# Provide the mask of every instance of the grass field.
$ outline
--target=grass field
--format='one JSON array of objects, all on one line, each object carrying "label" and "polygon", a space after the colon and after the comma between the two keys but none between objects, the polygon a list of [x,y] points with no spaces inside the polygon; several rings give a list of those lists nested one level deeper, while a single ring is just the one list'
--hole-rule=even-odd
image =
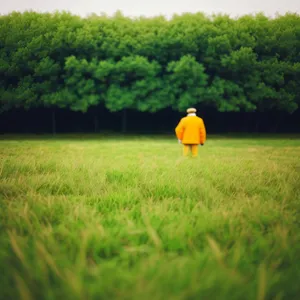
[{"label": "grass field", "polygon": [[209,137],[206,146],[199,148],[199,158],[182,158],[181,147],[174,137],[108,137],[96,136],[18,137],[1,137],[0,145],[0,299],[221,299],[290,299],[300,299],[300,137],[252,138]]}]

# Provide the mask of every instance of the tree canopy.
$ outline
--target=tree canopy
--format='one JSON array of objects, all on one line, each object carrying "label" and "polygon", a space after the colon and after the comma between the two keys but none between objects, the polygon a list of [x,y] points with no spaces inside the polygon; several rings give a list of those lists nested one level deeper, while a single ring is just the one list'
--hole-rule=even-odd
[{"label": "tree canopy", "polygon": [[277,110],[291,112],[296,110],[300,102],[300,17],[296,14],[288,14],[274,18],[268,18],[261,14],[233,19],[225,15],[207,16],[200,13],[175,16],[170,20],[160,17],[130,19],[118,13],[112,17],[92,15],[83,19],[65,12],[55,13],[15,12],[8,15],[0,16],[0,103],[2,111],[19,107],[27,108],[44,106],[49,107],[62,107],[84,112],[91,107],[103,104],[111,111],[118,111],[126,109],[155,112],[168,107],[181,111],[190,106],[204,105],[214,107],[220,111],[256,111]]}]

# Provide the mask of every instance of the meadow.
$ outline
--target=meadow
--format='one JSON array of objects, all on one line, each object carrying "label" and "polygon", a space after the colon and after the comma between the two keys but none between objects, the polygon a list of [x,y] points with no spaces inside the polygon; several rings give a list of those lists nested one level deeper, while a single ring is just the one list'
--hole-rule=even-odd
[{"label": "meadow", "polygon": [[182,158],[182,149],[174,136],[128,136],[84,135],[64,136],[44,136],[1,136],[0,141],[0,299],[166,299],[258,299],[300,299],[300,136],[254,137],[208,136],[207,144],[199,149],[199,158]]}]

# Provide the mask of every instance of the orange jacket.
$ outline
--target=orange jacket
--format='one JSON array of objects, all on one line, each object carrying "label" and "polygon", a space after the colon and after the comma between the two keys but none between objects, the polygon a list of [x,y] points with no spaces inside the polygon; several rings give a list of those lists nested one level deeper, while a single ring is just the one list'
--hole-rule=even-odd
[{"label": "orange jacket", "polygon": [[181,119],[175,130],[176,135],[178,139],[182,141],[183,144],[204,144],[206,140],[206,129],[204,123],[202,119],[196,116],[188,116]]}]

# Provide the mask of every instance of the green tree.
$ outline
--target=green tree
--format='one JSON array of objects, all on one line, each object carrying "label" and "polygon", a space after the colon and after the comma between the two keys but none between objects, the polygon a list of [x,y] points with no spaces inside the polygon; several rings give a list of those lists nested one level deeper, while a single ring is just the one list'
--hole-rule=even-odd
[{"label": "green tree", "polygon": [[125,115],[127,109],[152,112],[169,107],[179,111],[189,106],[198,104],[215,107],[220,111],[284,111],[292,113],[297,109],[300,102],[300,77],[299,73],[300,49],[300,17],[296,14],[288,14],[271,19],[261,14],[234,19],[224,15],[205,16],[203,13],[176,15],[170,20],[161,17],[129,19],[118,12],[113,17],[92,15],[86,18],[81,18],[65,12],[47,13],[23,12],[0,16],[0,111],[16,108],[50,107],[53,113],[53,128],[55,129],[55,108],[64,108],[83,112],[103,104],[112,112],[123,111]]},{"label": "green tree", "polygon": [[168,73],[167,80],[171,88],[170,93],[170,105],[175,109],[182,111],[186,109],[186,107],[195,105],[203,100],[205,89],[207,82],[207,77],[204,66],[196,61],[194,57],[187,55],[189,56],[184,56],[178,61],[174,61],[170,62],[167,68]]}]

